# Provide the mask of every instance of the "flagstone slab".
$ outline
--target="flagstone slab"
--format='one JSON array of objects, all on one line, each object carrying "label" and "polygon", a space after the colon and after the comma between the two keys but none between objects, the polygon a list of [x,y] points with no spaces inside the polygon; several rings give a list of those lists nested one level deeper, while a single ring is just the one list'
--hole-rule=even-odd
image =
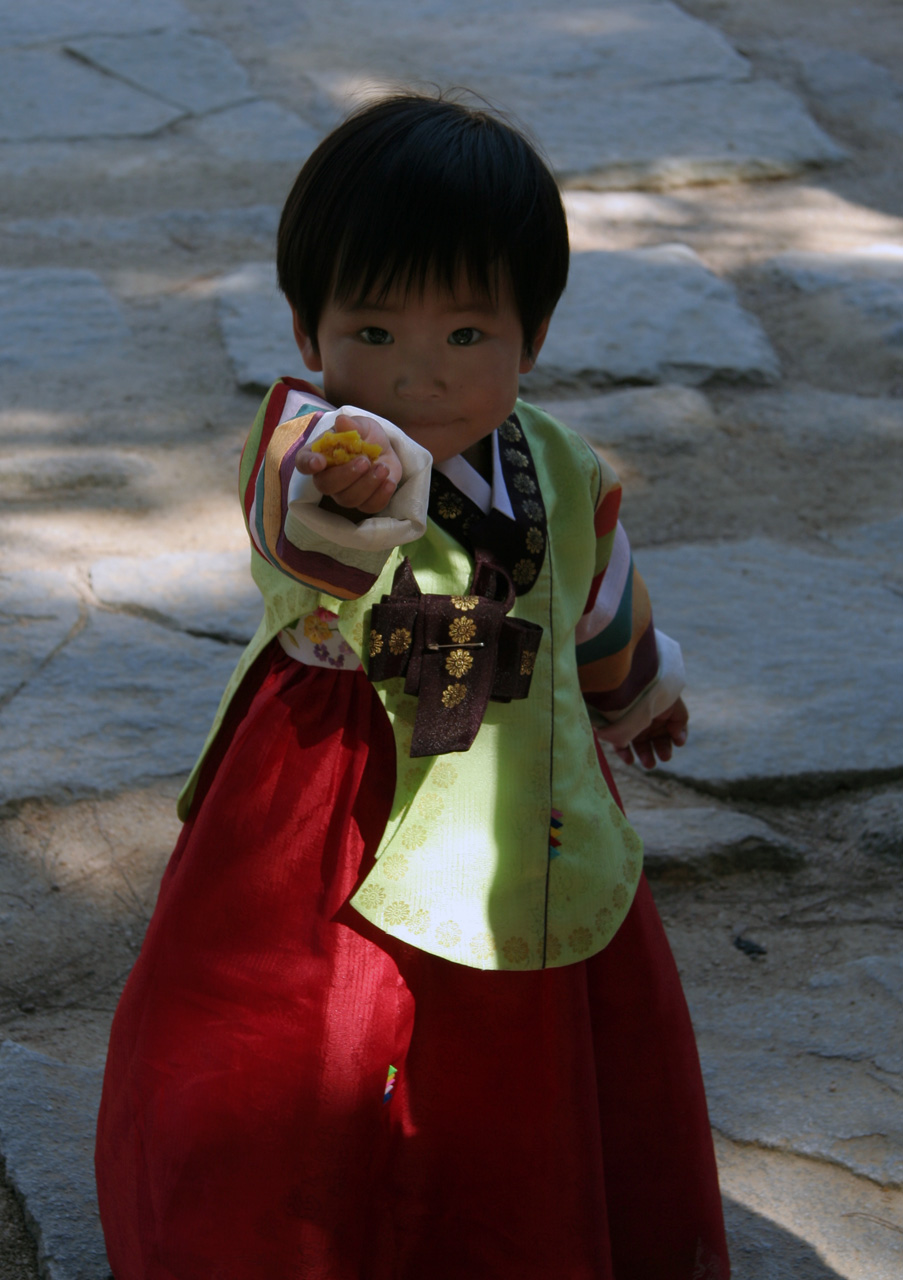
[{"label": "flagstone slab", "polygon": [[150,136],[182,117],[183,111],[97,70],[59,50],[30,50],[0,51],[0,141],[67,140]]},{"label": "flagstone slab", "polygon": [[102,1068],[66,1065],[8,1039],[0,1047],[0,1150],[6,1163],[6,1173],[20,1199],[31,1234],[36,1241],[39,1265],[45,1280],[112,1280],[99,1219],[93,1164],[94,1135],[102,1082]]},{"label": "flagstone slab", "polygon": [[903,354],[903,246],[891,243],[874,245],[851,253],[788,252],[777,256],[764,265],[764,272],[791,285],[802,294],[816,298],[827,295],[837,298],[854,322],[858,318],[873,327],[877,337],[884,345]]},{"label": "flagstone slab", "polygon": [[51,495],[70,495],[89,490],[120,490],[127,487],[132,481],[148,474],[150,467],[144,460],[105,450],[80,447],[70,450],[44,451],[39,453],[30,451],[17,452],[0,459],[0,499],[46,498]]},{"label": "flagstone slab", "polygon": [[828,450],[857,443],[879,450],[885,445],[903,443],[903,398],[843,394],[812,386],[802,389],[783,386],[774,391],[762,391],[743,407],[741,419],[777,435],[795,449]]},{"label": "flagstone slab", "polygon": [[874,565],[884,585],[903,599],[903,515],[891,520],[878,522],[844,534],[835,535],[828,540],[839,551]]},{"label": "flagstone slab", "polygon": [[102,353],[117,349],[130,332],[113,298],[95,273],[81,268],[0,269],[0,368],[44,370],[82,364]]},{"label": "flagstone slab", "polygon": [[903,648],[903,598],[885,585],[883,565],[850,556],[823,555],[761,539],[728,544],[689,545],[640,551],[636,563],[650,587],[657,625],[681,642],[686,662],[691,723],[690,742],[662,769],[717,793],[799,795],[847,780],[903,771],[903,728],[896,700],[887,693],[899,687],[899,655]]},{"label": "flagstone slab", "polygon": [[35,674],[54,651],[60,647],[72,633],[81,616],[81,607],[72,582],[62,573],[29,571],[0,576],[0,704]]},{"label": "flagstone slab", "polygon": [[262,598],[250,574],[248,551],[215,553],[172,553],[150,558],[120,556],[102,559],[91,565],[90,582],[98,600],[105,605],[141,615],[195,635],[210,635],[236,643],[246,644],[253,636],[263,615]]},{"label": "flagstone slab", "polygon": [[270,101],[257,100],[217,111],[185,122],[174,136],[191,142],[205,157],[209,154],[231,162],[244,161],[251,163],[277,163],[286,165],[285,190],[322,137],[322,133],[301,117]]},{"label": "flagstone slab", "polygon": [[844,160],[847,153],[816,124],[799,99],[787,90],[768,81],[728,84],[716,82],[667,85],[650,91],[597,92],[575,101],[565,92],[544,94],[541,106],[525,87],[502,96],[502,85],[495,92],[539,138],[564,185],[601,190],[624,188],[667,189],[687,185],[779,179]]},{"label": "flagstone slab", "polygon": [[789,62],[801,78],[809,95],[817,100],[821,112],[839,123],[849,124],[851,120],[903,137],[903,82],[885,67],[851,49],[826,48],[801,40],[758,41],[758,47],[771,56]]},{"label": "flagstone slab", "polygon": [[644,869],[651,878],[678,881],[712,877],[750,870],[794,870],[803,864],[803,851],[799,843],[783,836],[765,822],[743,813],[709,807],[654,809],[630,808],[630,821],[642,838],[644,847]]},{"label": "flagstone slab", "polygon": [[779,362],[756,318],[742,308],[732,287],[708,269],[694,251],[680,244],[628,251],[591,251],[573,255],[568,286],[555,314],[535,371],[522,380],[527,391],[550,386],[603,386],[621,382],[672,383],[695,386],[718,380],[764,384],[778,380]]},{"label": "flagstone slab", "polygon": [[424,75],[440,82],[484,86],[503,78],[523,77],[553,84],[563,81],[573,84],[572,94],[589,82],[610,90],[673,84],[676,80],[699,82],[711,80],[737,81],[750,78],[750,65],[715,27],[696,19],[666,0],[615,3],[562,9],[531,5],[518,7],[435,5],[427,25],[419,8],[416,13],[392,6],[391,44]]},{"label": "flagstone slab", "polygon": [[188,636],[134,617],[92,612],[85,625],[0,712],[0,753],[5,759],[0,785],[0,803],[37,796],[59,799],[113,791],[152,779],[187,774],[200,749],[239,653],[236,646]]},{"label": "flagstone slab", "polygon": [[368,5],[364,19],[371,34],[364,72],[358,57],[349,56],[347,32],[360,5],[345,6],[319,23],[316,53],[300,53],[305,74],[338,117],[355,100],[404,81],[464,85],[503,107],[535,134],[566,183],[600,188],[668,187],[692,183],[778,177],[843,158],[844,152],[819,128],[798,98],[775,83],[750,80],[749,64],[712,25],[701,22],[669,3],[607,4],[566,11],[542,6],[451,4],[444,0],[406,20],[394,6]]},{"label": "flagstone slab", "polygon": [[86,34],[128,34],[189,26],[193,16],[177,0],[100,0],[42,0],[33,4],[6,3],[3,12],[3,44],[18,45],[62,40]]},{"label": "flagstone slab", "polygon": [[275,241],[280,211],[277,206],[259,204],[246,207],[209,210],[187,208],[129,217],[109,217],[102,215],[77,216],[66,214],[44,218],[19,218],[4,222],[2,228],[4,236],[51,245],[62,249],[89,246],[140,246],[144,249],[170,248],[173,244],[191,250],[233,242],[258,241],[270,247]]},{"label": "flagstone slab", "polygon": [[903,867],[903,793],[891,792],[870,797],[859,806],[855,812],[852,824],[852,834],[857,848],[869,855],[886,859],[899,867]]},{"label": "flagstone slab", "polygon": [[804,990],[771,992],[746,999],[696,991],[689,998],[701,1050],[712,1126],[730,1137],[832,1161],[884,1185],[903,1185],[903,1124],[898,1097],[903,1084],[903,960],[898,956],[869,955],[814,975]]},{"label": "flagstone slab", "polygon": [[225,107],[254,96],[245,70],[223,43],[207,36],[183,32],[163,31],[130,35],[92,37],[68,42],[67,49],[85,62],[182,110],[198,114]]},{"label": "flagstone slab", "polygon": [[717,421],[706,395],[694,388],[666,386],[614,391],[586,398],[556,401],[543,398],[542,408],[599,447],[641,450],[655,450],[657,454],[692,453],[703,447],[717,428]]},{"label": "flagstone slab", "polygon": [[290,309],[277,284],[274,263],[249,263],[221,279],[217,288],[218,321],[225,346],[239,386],[243,389],[263,392],[280,377],[290,374],[306,376],[298,349],[294,341]]}]

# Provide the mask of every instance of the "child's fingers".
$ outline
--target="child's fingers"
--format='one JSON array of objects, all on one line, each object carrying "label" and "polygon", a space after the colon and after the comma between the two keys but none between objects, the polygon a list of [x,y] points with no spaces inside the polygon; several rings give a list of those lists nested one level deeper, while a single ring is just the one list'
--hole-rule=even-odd
[{"label": "child's fingers", "polygon": [[363,456],[337,467],[330,468],[317,476],[315,480],[316,488],[341,506],[374,514],[385,507],[397,486],[380,460],[372,464]]},{"label": "child's fingers", "polygon": [[321,454],[315,453],[308,449],[301,449],[296,456],[295,468],[299,473],[307,475],[317,475],[328,467],[326,460]]}]

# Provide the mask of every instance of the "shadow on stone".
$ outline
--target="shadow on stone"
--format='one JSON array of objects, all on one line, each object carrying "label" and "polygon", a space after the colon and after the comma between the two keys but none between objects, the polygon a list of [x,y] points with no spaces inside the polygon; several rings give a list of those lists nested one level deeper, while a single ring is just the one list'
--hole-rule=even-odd
[{"label": "shadow on stone", "polygon": [[724,1201],[725,1221],[732,1266],[732,1280],[844,1280],[843,1276],[822,1260],[812,1246],[766,1217],[725,1196]]}]

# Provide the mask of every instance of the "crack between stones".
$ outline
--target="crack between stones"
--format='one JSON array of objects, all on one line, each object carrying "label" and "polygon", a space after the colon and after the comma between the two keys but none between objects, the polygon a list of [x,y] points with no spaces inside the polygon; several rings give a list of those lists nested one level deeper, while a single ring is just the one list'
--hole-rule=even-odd
[{"label": "crack between stones", "polygon": [[174,99],[166,96],[129,77],[104,66],[85,54],[67,44],[62,48],[65,54],[96,72],[120,83],[154,100],[182,113],[178,120],[172,121],[153,133],[140,136],[155,136],[180,123],[186,118],[199,119],[231,109],[237,106],[245,105],[262,100],[259,94],[244,95],[205,111],[197,112]]},{"label": "crack between stones", "polygon": [[250,638],[246,639],[239,638],[226,632],[210,629],[188,627],[179,625],[171,616],[143,606],[125,604],[120,607],[98,602],[98,612],[114,616],[129,616],[157,625],[170,632],[213,641],[228,647],[246,648]]},{"label": "crack between stones", "polygon": [[79,600],[79,616],[68,633],[41,661],[35,669],[13,690],[0,698],[0,712],[13,702],[16,697],[38,677],[54,658],[86,627],[88,620],[88,608],[84,601]]},{"label": "crack between stones", "polygon": [[752,801],[791,806],[803,801],[820,800],[842,797],[844,793],[857,793],[876,786],[903,780],[903,764],[891,767],[862,770],[838,770],[821,773],[805,773],[789,776],[749,778],[720,782],[671,774],[680,784],[697,793],[728,801]]},{"label": "crack between stones", "polygon": [[880,1181],[864,1173],[850,1168],[846,1163],[828,1156],[799,1151],[791,1147],[759,1140],[736,1138],[713,1124],[711,1131],[724,1141],[738,1148],[771,1152],[781,1156],[809,1162],[814,1165],[839,1169],[848,1176],[866,1183],[881,1190],[903,1190],[903,1181],[894,1180]]}]

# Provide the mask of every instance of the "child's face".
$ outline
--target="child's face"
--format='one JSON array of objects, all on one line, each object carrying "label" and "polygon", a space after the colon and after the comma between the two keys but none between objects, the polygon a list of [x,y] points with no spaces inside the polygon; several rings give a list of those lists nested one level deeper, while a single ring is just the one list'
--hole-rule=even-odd
[{"label": "child's face", "polygon": [[321,313],[316,348],[295,317],[295,336],[308,369],[323,373],[325,396],[334,405],[351,404],[386,418],[427,449],[438,463],[474,446],[503,422],[516,402],[519,375],[531,369],[547,328],[545,322],[533,344],[534,356],[526,356],[521,322],[507,282],[491,302],[463,284],[454,294],[428,284],[423,293],[393,289],[383,301],[341,304],[331,300]]}]

